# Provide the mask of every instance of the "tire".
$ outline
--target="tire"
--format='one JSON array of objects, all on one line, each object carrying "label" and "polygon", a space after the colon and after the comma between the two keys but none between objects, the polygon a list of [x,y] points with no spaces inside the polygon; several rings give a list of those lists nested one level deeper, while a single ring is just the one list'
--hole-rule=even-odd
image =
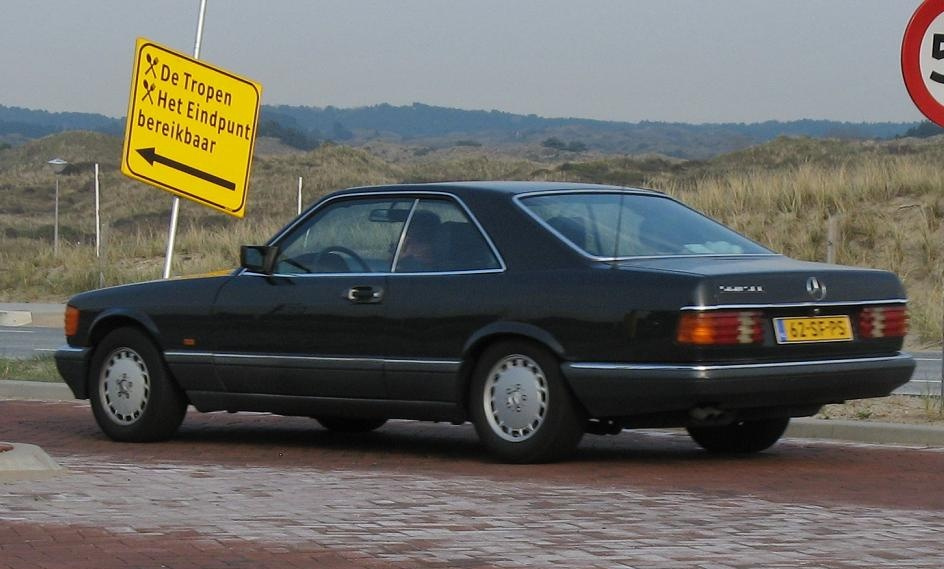
[{"label": "tire", "polygon": [[531,343],[522,341],[506,341],[494,345],[485,350],[477,362],[470,385],[469,410],[479,438],[490,451],[504,461],[514,463],[536,463],[557,460],[573,452],[584,434],[583,413],[575,404],[563,379],[557,359],[545,350]]},{"label": "tire", "polygon": [[744,421],[737,421],[729,425],[704,427],[688,427],[687,431],[693,440],[708,452],[715,453],[748,454],[760,452],[772,446],[781,438],[789,423],[790,418],[773,418],[767,419]]},{"label": "tire", "polygon": [[94,416],[101,430],[113,440],[125,442],[148,442],[165,440],[173,436],[179,427],[186,413],[187,401],[185,395],[173,381],[157,348],[149,337],[136,328],[126,327],[111,331],[95,349],[89,376],[89,393]]},{"label": "tire", "polygon": [[321,426],[330,431],[342,433],[365,433],[373,431],[384,425],[388,421],[385,419],[365,419],[332,417],[320,417],[316,419]]}]

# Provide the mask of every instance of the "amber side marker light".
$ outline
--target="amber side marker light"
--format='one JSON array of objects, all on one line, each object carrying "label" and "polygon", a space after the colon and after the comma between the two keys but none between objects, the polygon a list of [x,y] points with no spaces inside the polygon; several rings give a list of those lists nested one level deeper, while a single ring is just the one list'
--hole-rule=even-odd
[{"label": "amber side marker light", "polygon": [[705,345],[727,345],[763,343],[762,313],[758,311],[712,311],[710,312],[691,312],[683,313],[680,318],[677,335],[677,341],[682,344]]},{"label": "amber side marker light", "polygon": [[64,332],[67,337],[73,336],[77,333],[79,325],[79,310],[72,306],[67,306],[64,315]]}]

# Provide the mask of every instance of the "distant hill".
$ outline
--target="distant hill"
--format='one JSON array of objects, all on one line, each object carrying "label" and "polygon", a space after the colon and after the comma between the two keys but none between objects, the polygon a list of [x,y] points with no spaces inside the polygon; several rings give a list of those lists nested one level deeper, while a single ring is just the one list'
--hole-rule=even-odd
[{"label": "distant hill", "polygon": [[544,118],[533,114],[521,115],[497,111],[472,111],[414,103],[408,106],[379,105],[349,109],[294,106],[265,106],[262,116],[301,131],[314,138],[323,138],[355,144],[375,139],[391,139],[403,142],[427,143],[435,147],[460,143],[475,143],[487,146],[525,144],[562,143],[561,148],[574,147],[605,153],[634,154],[656,153],[675,157],[704,159],[769,141],[781,136],[805,136],[815,138],[865,139],[885,139],[900,136],[918,123],[855,123],[809,119],[785,122],[689,124],[645,121],[633,123],[572,118]]},{"label": "distant hill", "polygon": [[28,139],[33,139],[59,132],[77,130],[100,132],[108,134],[121,134],[124,129],[124,120],[91,113],[59,112],[55,113],[42,110],[34,110],[0,105],[0,137],[7,136],[17,136]]},{"label": "distant hill", "polygon": [[[917,127],[918,123],[855,123],[808,119],[784,122],[687,124],[645,121],[633,123],[573,118],[549,118],[496,111],[466,110],[415,103],[407,106],[380,105],[350,108],[267,105],[262,107],[260,135],[273,137],[292,147],[308,151],[326,139],[356,146],[372,141],[385,140],[435,148],[458,146],[489,146],[508,150],[515,146],[535,146],[576,153],[591,152],[607,154],[656,154],[689,159],[704,159],[769,141],[781,136],[803,136],[815,138],[860,139],[885,139],[900,136]],[[67,130],[85,130],[121,135],[125,120],[87,113],[55,113],[0,105],[0,141],[14,144]]]}]

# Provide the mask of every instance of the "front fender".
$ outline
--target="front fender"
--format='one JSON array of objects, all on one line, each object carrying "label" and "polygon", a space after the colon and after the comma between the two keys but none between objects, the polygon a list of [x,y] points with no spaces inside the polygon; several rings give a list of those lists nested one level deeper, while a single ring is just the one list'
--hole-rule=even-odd
[{"label": "front fender", "polygon": [[164,351],[157,325],[150,316],[139,310],[127,308],[113,308],[104,310],[94,318],[89,328],[88,345],[94,347],[103,337],[116,328],[131,325],[141,327],[154,341],[160,350]]}]

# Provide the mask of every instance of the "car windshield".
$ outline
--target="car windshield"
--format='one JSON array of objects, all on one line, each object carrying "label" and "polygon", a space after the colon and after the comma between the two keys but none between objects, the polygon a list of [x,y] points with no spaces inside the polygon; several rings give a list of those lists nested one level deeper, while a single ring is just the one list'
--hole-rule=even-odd
[{"label": "car windshield", "polygon": [[672,199],[655,195],[613,192],[605,193],[557,193],[522,197],[521,203],[557,235],[590,256],[605,258],[616,258],[662,256],[771,254],[771,251]]}]

